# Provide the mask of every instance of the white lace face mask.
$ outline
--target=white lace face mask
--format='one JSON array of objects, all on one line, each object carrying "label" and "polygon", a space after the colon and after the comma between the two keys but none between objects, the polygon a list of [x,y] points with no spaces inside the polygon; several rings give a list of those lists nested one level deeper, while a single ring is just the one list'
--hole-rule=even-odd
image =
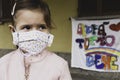
[{"label": "white lace face mask", "polygon": [[54,36],[51,34],[50,34],[43,32],[35,30],[27,32],[16,32],[12,33],[13,37],[13,44],[16,45],[21,49],[25,51],[30,55],[35,55],[41,53],[41,51],[43,51],[47,46],[51,46],[51,45],[53,41]]}]

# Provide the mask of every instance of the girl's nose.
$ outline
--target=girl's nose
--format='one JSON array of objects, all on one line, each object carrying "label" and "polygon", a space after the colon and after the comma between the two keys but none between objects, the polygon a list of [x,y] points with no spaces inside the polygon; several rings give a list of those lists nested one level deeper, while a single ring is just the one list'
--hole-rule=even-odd
[{"label": "girl's nose", "polygon": [[37,26],[35,24],[32,28],[32,30],[38,30]]}]

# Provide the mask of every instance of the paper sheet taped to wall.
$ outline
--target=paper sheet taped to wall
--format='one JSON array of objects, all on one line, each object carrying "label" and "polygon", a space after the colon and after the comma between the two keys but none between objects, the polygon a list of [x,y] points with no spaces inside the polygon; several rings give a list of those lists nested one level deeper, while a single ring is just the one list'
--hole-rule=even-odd
[{"label": "paper sheet taped to wall", "polygon": [[77,20],[72,18],[72,55],[71,66],[74,67],[80,68],[88,70],[98,71],[107,72],[120,72],[120,19],[115,19],[97,20]]}]

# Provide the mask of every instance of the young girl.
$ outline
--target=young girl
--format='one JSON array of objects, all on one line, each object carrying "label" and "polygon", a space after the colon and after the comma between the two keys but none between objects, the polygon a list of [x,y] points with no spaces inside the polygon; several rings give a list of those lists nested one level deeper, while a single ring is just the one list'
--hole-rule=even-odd
[{"label": "young girl", "polygon": [[51,21],[51,16],[50,11],[48,6],[44,1],[40,0],[20,0],[15,3],[15,4],[12,11],[13,21],[12,25],[9,26],[11,29],[13,37],[13,42],[17,47],[18,45],[18,49],[6,55],[0,59],[0,80],[72,80],[71,77],[68,66],[67,62],[62,58],[58,56],[52,52],[48,51],[46,48],[51,45],[54,37],[53,35],[49,33],[52,28]]}]

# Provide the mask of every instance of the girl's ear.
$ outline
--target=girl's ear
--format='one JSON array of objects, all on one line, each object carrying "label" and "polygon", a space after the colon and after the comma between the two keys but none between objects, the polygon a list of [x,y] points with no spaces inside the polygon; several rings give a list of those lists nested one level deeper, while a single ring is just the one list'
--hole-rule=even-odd
[{"label": "girl's ear", "polygon": [[11,25],[7,26],[9,27],[11,32],[15,32],[14,28],[15,27]]}]

